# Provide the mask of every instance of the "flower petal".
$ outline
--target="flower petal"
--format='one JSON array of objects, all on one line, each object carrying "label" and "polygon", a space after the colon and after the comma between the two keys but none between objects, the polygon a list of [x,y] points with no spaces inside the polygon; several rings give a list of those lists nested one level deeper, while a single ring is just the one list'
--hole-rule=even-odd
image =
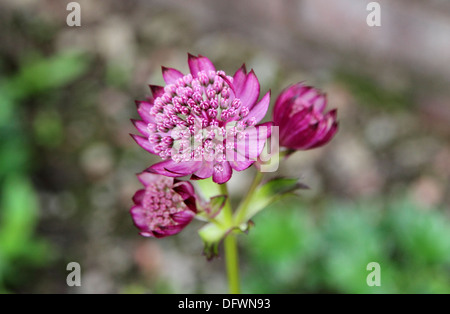
[{"label": "flower petal", "polygon": [[151,123],[155,122],[154,119],[154,118],[150,113],[150,109],[151,109],[153,105],[150,103],[146,101],[135,101],[137,108],[137,110],[139,114],[143,121],[147,123]]},{"label": "flower petal", "polygon": [[253,70],[251,70],[249,74],[247,76],[244,84],[241,90],[239,91],[236,90],[237,95],[235,96],[241,100],[242,104],[250,109],[252,109],[252,108],[256,102],[259,96],[260,91],[260,87],[259,82]]},{"label": "flower petal", "polygon": [[173,226],[163,227],[159,228],[159,230],[155,230],[153,231],[154,237],[159,238],[163,238],[169,236],[174,235],[180,232],[186,226],[179,225],[175,225],[177,226]]},{"label": "flower petal", "polygon": [[198,161],[184,161],[178,163],[170,159],[157,163],[146,169],[146,171],[163,175],[171,177],[178,177],[187,175],[191,174],[196,171],[201,167],[202,162]]},{"label": "flower petal", "polygon": [[176,225],[160,227],[158,231],[156,230],[152,232],[154,233],[156,238],[163,238],[169,236],[174,235],[182,231],[182,229],[184,229],[186,225],[180,224]]},{"label": "flower petal", "polygon": [[242,161],[234,160],[228,160],[229,163],[232,168],[237,171],[242,171],[250,167],[250,166],[256,161],[247,159],[247,160]]},{"label": "flower petal", "polygon": [[327,104],[327,98],[326,94],[319,94],[317,98],[315,99],[313,104],[314,108],[315,111],[319,112],[323,112]]},{"label": "flower petal", "polygon": [[338,131],[339,124],[338,122],[334,122],[330,129],[328,131],[323,137],[323,138],[314,144],[309,147],[308,149],[311,149],[319,147],[324,145],[328,143]]},{"label": "flower petal", "polygon": [[164,87],[156,85],[149,85],[150,88],[153,96],[155,98],[162,96],[164,93]]},{"label": "flower petal", "polygon": [[244,87],[247,76],[247,72],[245,64],[243,64],[236,72],[233,77],[233,83],[236,93],[240,93]]},{"label": "flower petal", "polygon": [[207,58],[201,55],[197,57],[189,53],[188,54],[188,63],[190,70],[191,73],[194,78],[197,77],[198,72],[202,71],[206,71],[207,73],[210,71],[216,71],[216,70],[212,62]]},{"label": "flower petal", "polygon": [[171,215],[171,218],[177,223],[183,226],[183,227],[187,225],[193,219],[196,213],[190,210],[184,210]]},{"label": "flower petal", "polygon": [[317,123],[310,125],[304,130],[295,134],[296,135],[289,138],[290,139],[284,140],[282,142],[282,146],[284,146],[296,149],[307,149],[311,142],[312,141],[319,130],[319,127],[320,123]]},{"label": "flower petal", "polygon": [[[295,123],[295,115],[294,115],[292,124],[288,124],[287,127],[281,138],[282,146],[291,147],[297,149],[309,149],[321,140],[328,132],[336,119],[337,110],[335,109],[326,114],[320,121],[312,124],[311,121],[314,115],[311,108],[309,108],[310,113],[300,119]],[[290,132],[289,130],[294,130]]]},{"label": "flower petal", "polygon": [[139,190],[134,194],[134,195],[132,199],[133,199],[133,201],[136,205],[140,205],[142,202],[143,198],[145,194],[145,190],[143,189]]},{"label": "flower petal", "polygon": [[178,79],[183,77],[184,75],[179,71],[175,69],[162,66],[162,73],[164,80],[166,83],[167,84],[175,84]]},{"label": "flower petal", "polygon": [[285,117],[289,116],[292,110],[292,106],[297,98],[305,92],[313,88],[302,83],[298,83],[290,86],[283,90],[277,98],[274,105],[273,114],[273,120],[275,124],[280,126],[282,122],[280,121]]},{"label": "flower petal", "polygon": [[[160,175],[144,171],[145,172],[142,172],[137,175],[138,179],[144,186],[148,186],[151,183],[158,182],[156,181],[160,180]],[[169,179],[173,180],[173,178],[167,178],[165,179]]]},{"label": "flower petal", "polygon": [[337,131],[338,127],[338,123],[336,121],[336,117],[337,111],[338,110],[334,109],[327,114],[322,122],[325,126],[322,131],[317,133],[316,137],[313,139],[309,145],[308,149],[315,148],[323,145],[330,141]]},{"label": "flower petal", "polygon": [[157,154],[154,149],[154,147],[148,140],[148,139],[138,135],[130,134],[132,137],[136,142],[136,143],[147,151],[153,154]]},{"label": "flower petal", "polygon": [[186,181],[182,181],[175,183],[173,189],[175,191],[181,196],[183,200],[185,200],[194,195],[195,195],[195,191],[191,183]]},{"label": "flower petal", "polygon": [[186,204],[186,205],[192,212],[197,213],[196,198],[195,196],[192,196],[190,197],[183,202]]},{"label": "flower petal", "polygon": [[280,142],[286,141],[290,138],[296,136],[300,132],[301,132],[309,126],[311,117],[312,117],[313,113],[312,107],[308,108],[305,107],[301,110],[290,117],[286,116],[283,117],[280,124],[276,125],[280,126]]},{"label": "flower petal", "polygon": [[148,123],[143,122],[145,121],[139,120],[131,119],[131,121],[135,127],[141,134],[147,138],[148,138],[150,134],[148,131]]},{"label": "flower petal", "polygon": [[156,237],[155,234],[151,231],[144,231],[146,232],[142,232],[138,233],[142,236],[147,237]]},{"label": "flower petal", "polygon": [[213,174],[213,162],[204,160],[202,163],[202,166],[194,173],[197,178],[201,179],[205,179],[211,177]]},{"label": "flower petal", "polygon": [[256,122],[257,123],[263,119],[267,112],[270,102],[271,93],[270,91],[265,94],[265,95],[250,111],[248,115],[243,121],[247,121],[249,119],[254,117]]},{"label": "flower petal", "polygon": [[262,151],[264,147],[265,143],[267,139],[271,134],[271,128],[274,124],[272,122],[268,122],[253,127],[249,127],[244,131],[245,137],[235,143],[236,152],[241,155],[245,157],[245,160],[249,159],[255,161]]},{"label": "flower petal", "polygon": [[142,231],[148,231],[152,232],[148,229],[148,219],[146,215],[146,209],[138,205],[135,205],[130,209],[130,213],[132,217],[134,223],[136,227],[140,229]]},{"label": "flower petal", "polygon": [[[217,163],[216,164],[214,168],[213,175],[213,180],[215,183],[222,184],[226,182],[231,178],[232,174],[232,170],[229,163],[226,160],[225,162]],[[218,165],[222,166],[220,170],[218,166]]]}]

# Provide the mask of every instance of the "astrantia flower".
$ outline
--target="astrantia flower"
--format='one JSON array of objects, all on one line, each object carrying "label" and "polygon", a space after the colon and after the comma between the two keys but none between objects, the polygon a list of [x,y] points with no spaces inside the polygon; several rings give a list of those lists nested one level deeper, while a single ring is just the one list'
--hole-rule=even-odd
[{"label": "astrantia flower", "polygon": [[195,192],[191,183],[183,181],[179,181],[173,178],[147,172],[143,172],[137,176],[145,188],[137,191],[133,197],[134,205],[130,210],[134,223],[140,230],[140,234],[147,237],[153,237],[160,238],[178,233],[191,222],[197,212]]},{"label": "astrantia flower", "polygon": [[148,171],[174,177],[189,175],[196,179],[204,179],[212,176],[214,183],[226,183],[232,175],[232,170],[241,171],[249,167],[258,157],[270,132],[271,123],[257,124],[266,114],[270,101],[270,91],[258,102],[260,87],[258,80],[254,72],[247,73],[244,64],[231,78],[222,71],[217,71],[209,59],[202,56],[198,57],[188,54],[189,73],[185,75],[177,70],[163,67],[162,72],[166,87],[150,86],[153,96],[146,101],[137,102],[141,120],[132,122],[143,136],[132,135],[137,143],[148,151],[159,156],[165,160],[150,167]]},{"label": "astrantia flower", "polygon": [[279,126],[279,137],[280,145],[289,149],[296,150],[307,150],[321,146],[329,142],[338,130],[338,123],[336,120],[337,110],[334,109],[325,114],[324,110],[327,104],[326,95],[311,86],[307,86],[302,83],[298,83],[285,89],[278,97],[275,104],[273,112],[273,120],[275,125]]}]

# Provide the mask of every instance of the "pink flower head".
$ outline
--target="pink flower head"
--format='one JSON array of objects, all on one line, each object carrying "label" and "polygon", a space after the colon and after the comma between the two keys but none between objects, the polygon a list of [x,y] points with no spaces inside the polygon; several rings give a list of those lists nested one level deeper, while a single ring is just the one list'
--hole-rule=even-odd
[{"label": "pink flower head", "polygon": [[338,123],[336,120],[337,111],[335,108],[324,115],[324,110],[327,104],[326,95],[314,88],[300,83],[298,83],[287,88],[281,92],[276,101],[273,112],[273,120],[275,125],[279,126],[279,134],[280,146],[295,150],[306,150],[319,147],[329,142],[338,130]]},{"label": "pink flower head", "polygon": [[147,171],[173,177],[192,175],[192,179],[204,179],[212,176],[214,183],[226,183],[232,175],[232,170],[241,171],[252,165],[261,153],[265,142],[271,133],[272,122],[256,125],[266,114],[270,101],[270,91],[258,102],[260,87],[258,80],[253,70],[248,74],[244,64],[231,78],[222,71],[217,71],[209,59],[200,55],[198,57],[188,54],[188,62],[190,73],[185,75],[177,70],[163,67],[162,72],[166,87],[150,86],[153,96],[146,101],[137,102],[138,110],[142,120],[132,122],[143,136],[133,135],[137,143],[149,152],[160,156],[165,160],[150,167]]},{"label": "pink flower head", "polygon": [[179,181],[173,178],[147,172],[143,172],[138,175],[139,180],[143,184],[145,188],[137,191],[133,197],[134,205],[130,210],[134,223],[141,230],[140,234],[147,237],[153,237],[160,238],[176,234],[189,224],[197,212],[195,192],[191,183],[184,181]]}]

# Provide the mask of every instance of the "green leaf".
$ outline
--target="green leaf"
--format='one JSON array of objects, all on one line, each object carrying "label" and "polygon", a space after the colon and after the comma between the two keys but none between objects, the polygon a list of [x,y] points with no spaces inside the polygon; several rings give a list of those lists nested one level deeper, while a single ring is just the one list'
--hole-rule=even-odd
[{"label": "green leaf", "polygon": [[0,82],[0,127],[6,126],[11,120],[13,116],[14,112],[13,108],[14,104],[11,97],[10,98],[9,93],[7,87],[6,89],[4,83],[6,82]]},{"label": "green leaf", "polygon": [[31,184],[27,178],[20,176],[9,176],[5,181],[2,193],[0,229],[0,251],[10,258],[21,254],[30,239],[33,232],[37,218],[38,203]]},{"label": "green leaf", "polygon": [[295,191],[299,189],[303,189],[308,188],[301,183],[295,178],[276,178],[267,182],[263,185],[258,188],[253,195],[249,203],[249,206],[246,210],[244,218],[242,221],[238,221],[237,224],[243,223],[251,219],[255,215],[269,205],[274,202],[286,196],[291,194]]},{"label": "green leaf", "polygon": [[17,75],[9,82],[9,88],[13,88],[13,90],[17,91],[13,97],[16,99],[21,98],[50,89],[64,86],[77,78],[87,71],[89,63],[85,55],[78,52],[65,52],[48,58],[30,62],[22,67]]},{"label": "green leaf", "polygon": [[30,151],[30,145],[28,145],[27,140],[24,135],[18,132],[12,133],[7,133],[15,136],[13,137],[5,138],[0,144],[0,177],[6,176],[10,174],[18,173],[26,171],[30,165],[29,161]]},{"label": "green leaf", "polygon": [[227,196],[223,195],[219,195],[211,198],[209,203],[207,203],[202,206],[202,210],[201,212],[197,214],[197,217],[201,218],[207,221],[209,221],[217,216],[225,205],[227,198]]}]

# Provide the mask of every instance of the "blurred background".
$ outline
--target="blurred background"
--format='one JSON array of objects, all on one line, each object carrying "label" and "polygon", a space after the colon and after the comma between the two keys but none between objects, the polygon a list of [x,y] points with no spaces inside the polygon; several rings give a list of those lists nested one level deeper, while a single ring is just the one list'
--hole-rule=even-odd
[{"label": "blurred background", "polygon": [[[442,0],[426,1],[411,0],[381,1],[381,27],[370,27],[366,24],[368,0],[279,0],[179,1],[173,0],[77,1],[81,7],[81,27],[69,27],[66,23],[68,0],[2,0],[0,10],[0,293],[226,293],[227,287],[222,257],[209,262],[202,256],[202,243],[196,232],[202,224],[194,222],[179,235],[161,240],[141,238],[128,213],[133,193],[141,187],[134,175],[157,160],[132,141],[129,134],[135,132],[129,119],[137,117],[134,101],[149,95],[148,84],[162,84],[160,65],[187,71],[187,52],[208,56],[217,66],[232,75],[243,62],[255,70],[264,92],[271,88],[273,100],[286,85],[304,80],[328,93],[329,108],[338,108],[340,131],[330,144],[314,151],[298,152],[281,164],[278,175],[298,176],[311,190],[302,191],[300,197],[282,200],[255,216],[255,229],[239,238],[243,291],[249,293],[450,293],[450,66],[450,2]],[[234,175],[229,185],[235,203],[248,189],[253,169]],[[66,286],[66,264],[77,261],[81,266],[81,287]],[[381,267],[381,287],[368,287],[366,264],[377,261]]]}]

